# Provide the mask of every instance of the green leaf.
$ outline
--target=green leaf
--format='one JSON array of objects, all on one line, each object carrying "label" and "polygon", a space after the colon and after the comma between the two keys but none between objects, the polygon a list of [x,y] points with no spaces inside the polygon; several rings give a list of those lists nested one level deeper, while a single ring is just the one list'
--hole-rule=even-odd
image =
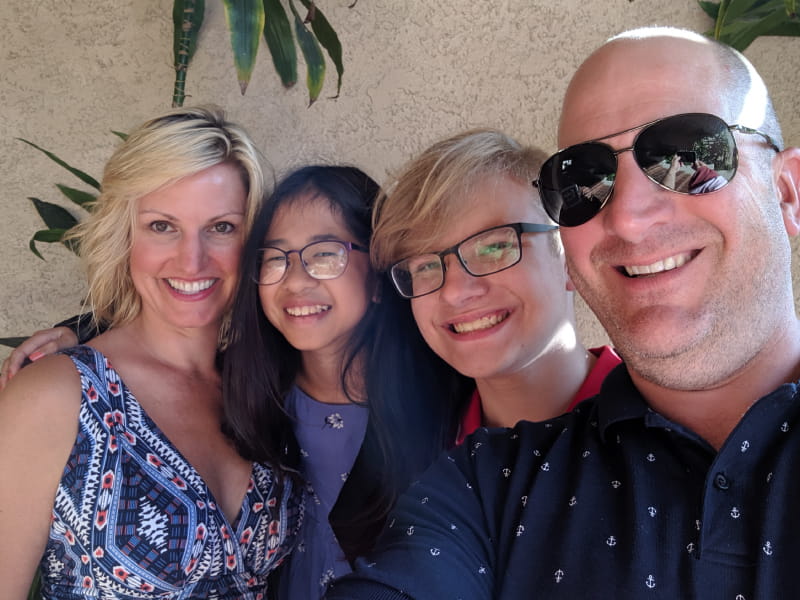
[{"label": "green leaf", "polygon": [[126,133],[113,130],[111,130],[111,132],[122,140],[124,141],[128,139],[128,134]]},{"label": "green leaf", "polygon": [[698,0],[698,4],[711,19],[716,20],[719,10],[720,6],[720,2],[713,2],[705,0]]},{"label": "green leaf", "polygon": [[174,0],[173,9],[173,46],[175,77],[172,106],[177,107],[182,106],[185,98],[185,81],[189,63],[195,52],[200,30],[204,17],[204,0]]},{"label": "green leaf", "polygon": [[261,36],[264,29],[265,17],[263,0],[223,0],[226,19],[230,32],[233,55],[241,92],[244,95],[252,74]]},{"label": "green leaf", "polygon": [[302,4],[309,10],[309,15],[307,19],[311,24],[312,30],[319,42],[326,51],[337,69],[337,91],[335,97],[339,97],[344,69],[342,57],[342,47],[337,34],[321,10],[310,0],[301,0]]},{"label": "green leaf", "polygon": [[722,24],[717,33],[719,40],[741,51],[745,50],[757,37],[765,35],[800,35],[800,21],[792,18],[786,13],[784,0],[764,0],[752,4],[747,12],[741,14],[737,20],[728,20]]},{"label": "green leaf", "polygon": [[[10,347],[15,348],[27,339],[27,337],[0,337],[0,345],[4,345]],[[32,600],[40,598],[38,594],[38,589],[34,590],[33,586],[30,590],[28,598]]]},{"label": "green leaf", "polygon": [[309,92],[309,106],[314,103],[318,97],[323,86],[326,66],[320,46],[313,34],[306,28],[300,16],[297,11],[293,0],[289,0],[290,7],[294,16],[295,27],[295,31],[299,45],[307,66],[307,85]]},{"label": "green leaf", "polygon": [[33,203],[38,213],[46,225],[51,229],[56,228],[64,230],[71,228],[78,223],[77,219],[70,213],[62,207],[52,203],[43,201],[34,197],[28,197]]},{"label": "green leaf", "polygon": [[70,250],[77,254],[78,249],[76,243],[72,241],[66,242],[62,239],[67,230],[58,228],[50,228],[52,229],[40,230],[35,232],[29,243],[29,247],[32,252],[41,259],[44,260],[44,258],[38,250],[34,242],[55,243],[62,242]]},{"label": "green leaf", "polygon": [[49,158],[60,166],[64,168],[87,184],[98,190],[100,189],[100,184],[92,177],[83,171],[73,167],[58,157],[54,154],[27,140],[22,138],[16,138],[16,139],[25,143],[45,154]]},{"label": "green leaf", "polygon": [[[759,8],[761,5],[777,1],[775,0],[729,0],[723,3],[723,20],[722,25],[723,27],[750,13]],[[782,4],[783,0],[776,0]]]},{"label": "green leaf", "polygon": [[56,184],[60,191],[70,200],[74,203],[85,208],[87,203],[90,203],[95,201],[97,197],[96,195],[61,184]]},{"label": "green leaf", "polygon": [[203,22],[205,4],[204,0],[174,0],[173,9],[173,46],[174,64],[177,69],[179,65],[188,65],[196,51],[200,28]]},{"label": "green leaf", "polygon": [[289,20],[280,0],[263,0],[265,16],[264,36],[271,54],[273,64],[281,79],[283,85],[287,88],[291,87],[297,82],[297,54]]},{"label": "green leaf", "polygon": [[741,51],[747,48],[757,37],[765,35],[780,35],[795,36],[800,35],[800,21],[792,14],[792,7],[796,8],[797,0],[723,0],[717,4],[700,0],[700,4],[708,14],[717,10],[714,30],[706,34]]}]

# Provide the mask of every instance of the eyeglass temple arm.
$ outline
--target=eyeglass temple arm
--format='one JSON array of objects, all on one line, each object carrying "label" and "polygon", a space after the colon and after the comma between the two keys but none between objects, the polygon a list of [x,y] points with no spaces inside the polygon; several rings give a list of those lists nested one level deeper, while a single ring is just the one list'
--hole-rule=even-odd
[{"label": "eyeglass temple arm", "polygon": [[776,152],[781,152],[781,148],[777,144],[770,135],[767,134],[756,129],[751,128],[741,125],[735,124],[729,126],[729,129],[741,132],[747,134],[752,134],[761,136]]}]

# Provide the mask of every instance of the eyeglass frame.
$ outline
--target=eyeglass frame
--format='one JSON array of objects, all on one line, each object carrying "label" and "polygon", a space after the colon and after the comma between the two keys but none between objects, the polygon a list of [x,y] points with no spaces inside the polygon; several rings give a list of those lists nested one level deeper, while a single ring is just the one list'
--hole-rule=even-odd
[{"label": "eyeglass frame", "polygon": [[[250,278],[258,285],[263,286],[274,285],[283,281],[286,277],[289,271],[291,265],[289,256],[293,253],[297,254],[301,265],[305,273],[313,279],[320,281],[327,281],[336,279],[344,274],[349,264],[349,255],[352,250],[368,253],[369,248],[353,242],[348,242],[336,239],[323,239],[311,242],[299,249],[284,250],[276,246],[269,246],[259,247],[256,251],[259,255],[260,259],[257,265],[256,272]],[[340,245],[345,248],[346,252],[345,257],[345,263],[341,272],[333,277],[318,277],[309,272],[307,263],[303,259],[302,254],[307,248],[322,243],[335,243]],[[263,267],[263,250],[276,250],[284,255],[285,261],[285,265],[283,273],[277,281],[266,283],[261,282],[260,274]]]},{"label": "eyeglass frame", "polygon": [[[426,252],[410,256],[395,262],[389,268],[390,278],[395,289],[402,298],[411,299],[422,297],[435,292],[442,288],[445,283],[447,268],[444,258],[451,254],[455,255],[459,263],[466,273],[473,277],[483,277],[497,273],[513,267],[522,260],[522,233],[543,233],[558,230],[559,225],[521,222],[515,222],[491,227],[474,233],[455,244],[439,252]],[[515,231],[519,248],[519,256],[514,262],[499,269],[485,273],[476,274],[471,271],[458,250],[462,245],[474,238],[495,230],[509,228]],[[401,289],[396,279],[395,268],[400,264],[416,257],[429,255],[438,257],[442,270],[441,283],[433,289],[417,295],[407,295]]]},{"label": "eyeglass frame", "polygon": [[[541,189],[540,183],[545,165],[560,154],[576,147],[591,144],[596,144],[607,147],[613,156],[616,163],[616,167],[612,174],[617,175],[619,168],[618,155],[628,151],[633,151],[640,136],[647,128],[658,123],[672,118],[698,115],[715,118],[722,122],[729,131],[761,136],[772,149],[779,153],[782,151],[778,145],[770,135],[759,130],[738,124],[728,124],[722,117],[709,113],[679,113],[659,118],[615,133],[584,141],[561,148],[543,162],[538,178],[532,181],[533,188]],[[631,146],[615,149],[608,144],[603,143],[604,140],[619,136],[636,130],[640,130],[635,137]],[[652,178],[646,173],[641,165],[636,160],[636,165],[649,181],[668,191],[684,195],[690,195],[689,192],[683,192],[672,188]],[[613,195],[613,183],[607,195],[602,201],[595,214],[586,221],[577,225],[566,225],[559,222],[559,226],[572,227],[580,226],[597,216]],[[724,187],[728,185],[738,171],[738,160],[734,164],[734,173],[726,182]],[[738,146],[735,137],[731,135],[734,145],[734,157],[738,156]],[[541,197],[542,203],[549,216],[553,219],[545,199]]]}]

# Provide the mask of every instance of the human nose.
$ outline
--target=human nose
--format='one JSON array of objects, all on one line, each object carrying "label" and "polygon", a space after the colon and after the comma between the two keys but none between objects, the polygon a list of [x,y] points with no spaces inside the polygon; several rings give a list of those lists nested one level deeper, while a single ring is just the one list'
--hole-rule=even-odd
[{"label": "human nose", "polygon": [[309,275],[304,265],[299,250],[286,251],[286,269],[282,283],[286,285],[292,290],[301,290],[314,284],[317,281]]},{"label": "human nose", "polygon": [[181,268],[185,273],[190,274],[196,273],[203,269],[206,263],[208,254],[205,240],[202,235],[196,234],[186,234],[181,237],[178,252],[178,262]]},{"label": "human nose", "polygon": [[646,176],[636,162],[632,152],[625,152],[618,155],[618,162],[612,197],[601,212],[605,228],[610,233],[632,243],[642,241],[652,226],[668,221],[671,216],[674,205],[671,193],[657,185]]},{"label": "human nose", "polygon": [[470,274],[460,262],[455,254],[451,254],[443,259],[447,267],[443,273],[444,280],[440,292],[440,298],[452,306],[462,306],[472,299],[483,295],[486,291],[486,277],[476,277]]}]

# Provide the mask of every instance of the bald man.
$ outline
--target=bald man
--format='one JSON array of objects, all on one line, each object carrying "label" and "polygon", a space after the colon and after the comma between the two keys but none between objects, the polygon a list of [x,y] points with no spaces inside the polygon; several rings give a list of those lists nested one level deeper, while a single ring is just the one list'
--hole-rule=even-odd
[{"label": "bald man", "polygon": [[[797,597],[796,566],[800,551],[800,404],[795,383],[800,375],[800,333],[793,303],[789,238],[800,230],[800,149],[786,149],[765,86],[753,67],[738,53],[698,35],[674,29],[644,29],[625,33],[607,42],[584,62],[570,83],[564,102],[559,132],[560,151],[545,163],[536,183],[547,212],[560,225],[571,280],[604,325],[625,362],[608,376],[599,394],[569,414],[543,423],[521,423],[511,430],[480,431],[436,464],[400,501],[375,552],[329,592],[328,599],[639,598],[713,598],[740,599]],[[707,177],[705,167],[724,180],[697,192],[697,181]]]}]

